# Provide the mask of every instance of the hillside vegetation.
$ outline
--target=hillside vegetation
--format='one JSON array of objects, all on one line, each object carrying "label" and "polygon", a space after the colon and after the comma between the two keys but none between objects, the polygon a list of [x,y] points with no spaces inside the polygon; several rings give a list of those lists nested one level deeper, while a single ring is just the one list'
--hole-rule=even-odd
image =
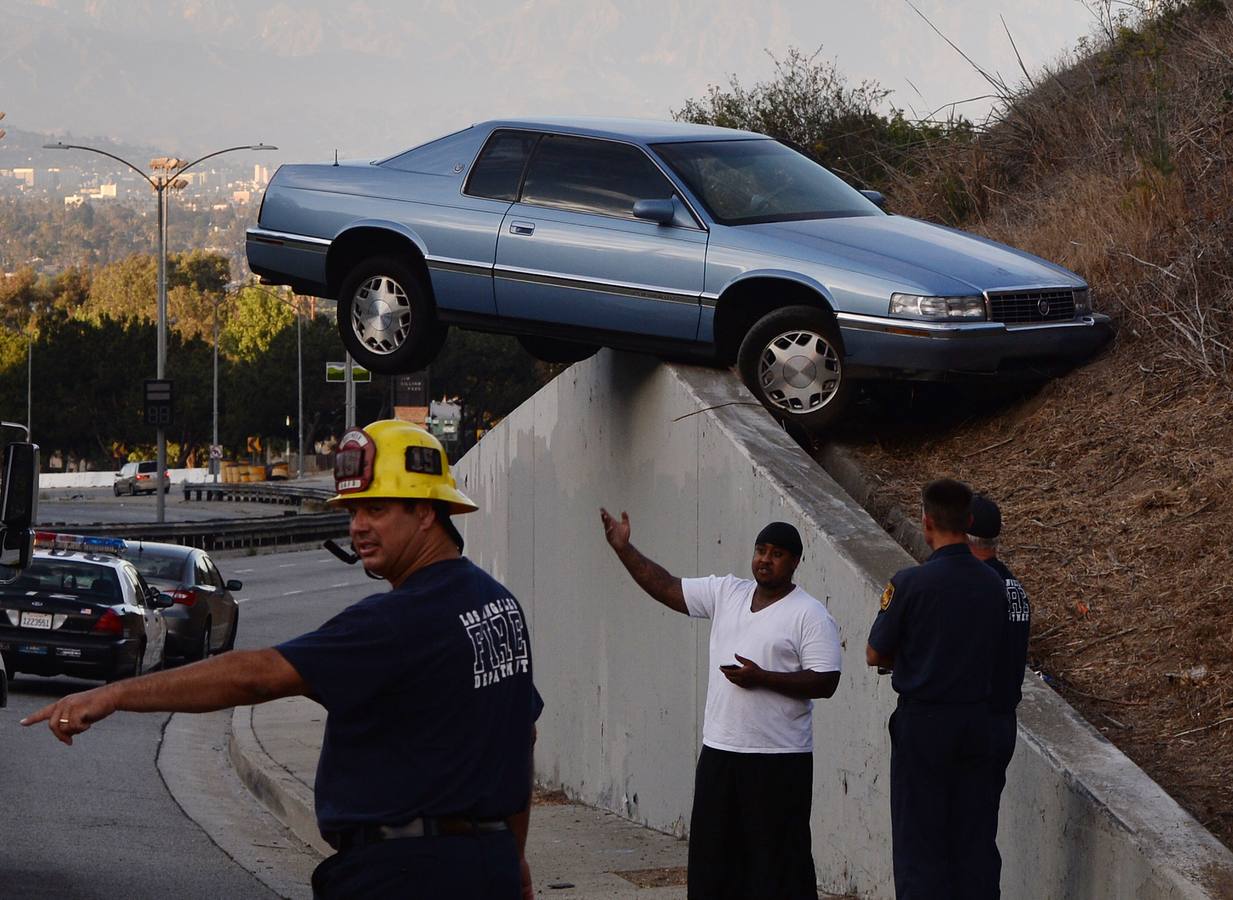
[{"label": "hillside vegetation", "polygon": [[[1100,34],[1081,43],[1073,58],[1012,91],[993,79],[1003,101],[989,128],[922,144],[908,169],[885,186],[895,211],[972,230],[1064,264],[1090,280],[1097,308],[1115,317],[1119,338],[1101,358],[1025,401],[987,411],[939,408],[935,424],[907,430],[889,421],[852,440],[866,470],[886,484],[879,505],[916,509],[922,480],[955,474],[996,497],[1006,513],[1005,555],[1034,598],[1032,664],[1096,725],[1226,843],[1233,843],[1233,426],[1229,413],[1233,378],[1233,165],[1233,17],[1222,1],[1155,5],[1156,14],[1102,20]],[[960,392],[936,403],[964,403]]]},{"label": "hillside vegetation", "polygon": [[919,486],[934,477],[958,476],[997,499],[1005,511],[1004,554],[1034,599],[1031,665],[1222,840],[1233,845],[1233,421],[1229,414],[1233,373],[1233,16],[1223,0],[1099,2],[1093,31],[1068,58],[1014,86],[994,73],[985,76],[998,101],[990,120],[978,126],[959,117],[924,123],[877,111],[887,94],[872,82],[850,87],[831,63],[794,51],[778,62],[774,80],[745,88],[734,78],[676,112],[677,118],[755,130],[792,142],[856,185],[885,191],[892,211],[977,232],[1065,265],[1090,281],[1096,308],[1115,318],[1119,336],[1100,359],[1026,397],[973,388],[896,387],[874,392],[852,412],[840,441],[850,445],[877,491],[870,512],[919,509]]}]

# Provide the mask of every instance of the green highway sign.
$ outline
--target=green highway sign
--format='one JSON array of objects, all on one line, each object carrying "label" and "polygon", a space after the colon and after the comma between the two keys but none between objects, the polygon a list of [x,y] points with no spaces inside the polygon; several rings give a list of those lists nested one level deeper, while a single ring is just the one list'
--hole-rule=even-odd
[{"label": "green highway sign", "polygon": [[[326,362],[326,382],[345,383],[345,362]],[[356,383],[364,383],[371,382],[372,377],[370,371],[357,364],[353,363],[352,368],[352,380]]]}]

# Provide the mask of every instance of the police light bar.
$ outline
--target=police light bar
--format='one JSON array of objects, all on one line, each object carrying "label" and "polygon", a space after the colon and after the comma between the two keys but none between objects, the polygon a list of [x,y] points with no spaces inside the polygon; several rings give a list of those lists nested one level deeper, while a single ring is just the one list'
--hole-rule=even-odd
[{"label": "police light bar", "polygon": [[65,550],[89,553],[120,555],[126,551],[126,542],[119,538],[94,537],[45,531],[36,531],[34,537],[34,545],[36,549]]}]

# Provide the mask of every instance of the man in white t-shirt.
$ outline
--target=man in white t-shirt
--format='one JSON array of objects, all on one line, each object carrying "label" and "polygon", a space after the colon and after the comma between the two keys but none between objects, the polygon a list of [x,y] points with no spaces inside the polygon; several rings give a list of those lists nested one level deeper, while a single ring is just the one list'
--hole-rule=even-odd
[{"label": "man in white t-shirt", "polygon": [[812,795],[812,699],[832,697],[840,678],[840,639],[836,624],[824,605],[792,582],[803,549],[797,528],[779,521],[766,526],[756,538],[752,563],[753,581],[731,575],[683,579],[673,576],[630,544],[630,520],[624,511],[619,519],[600,509],[606,539],[638,585],[657,601],[680,613],[711,620],[709,678],[701,755],[698,761],[690,829],[688,892],[690,900],[792,900],[817,898],[809,821]]}]

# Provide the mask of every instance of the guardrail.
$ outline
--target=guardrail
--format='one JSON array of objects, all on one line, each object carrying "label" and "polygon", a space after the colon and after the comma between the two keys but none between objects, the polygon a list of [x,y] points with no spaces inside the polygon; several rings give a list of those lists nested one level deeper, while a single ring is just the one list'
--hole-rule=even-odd
[{"label": "guardrail", "polygon": [[292,484],[184,482],[183,487],[184,500],[251,502],[302,506],[306,504],[321,504],[334,494],[334,490]]},{"label": "guardrail", "polygon": [[216,520],[201,522],[131,524],[121,523],[72,526],[73,532],[85,535],[120,537],[131,540],[144,540],[180,544],[210,551],[252,548],[305,543],[348,536],[349,516],[346,512],[315,513],[302,515],[289,511],[282,517],[267,517],[236,520]]}]

